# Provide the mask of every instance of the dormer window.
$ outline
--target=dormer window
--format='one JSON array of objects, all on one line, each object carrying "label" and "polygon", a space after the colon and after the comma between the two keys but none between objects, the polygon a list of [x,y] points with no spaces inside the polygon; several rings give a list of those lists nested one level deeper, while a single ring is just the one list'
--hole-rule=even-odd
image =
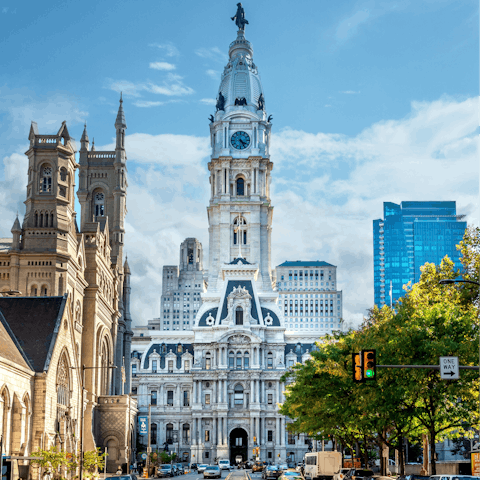
[{"label": "dormer window", "polygon": [[267,357],[267,368],[269,369],[273,369],[273,356],[272,352],[268,352]]},{"label": "dormer window", "polygon": [[238,325],[243,325],[243,310],[240,306],[236,308],[235,315],[235,324]]}]

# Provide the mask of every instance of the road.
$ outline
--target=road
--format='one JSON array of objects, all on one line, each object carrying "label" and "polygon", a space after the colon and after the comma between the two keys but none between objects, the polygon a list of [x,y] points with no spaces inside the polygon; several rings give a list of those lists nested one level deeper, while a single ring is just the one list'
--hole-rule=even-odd
[{"label": "road", "polygon": [[[250,470],[239,470],[225,471],[225,469],[222,473],[222,480],[250,480],[249,477],[250,475],[251,480],[261,480],[261,473],[256,473],[252,474]],[[167,480],[203,480],[203,474],[200,474],[195,471],[194,472],[183,475],[179,477],[175,477]]]}]

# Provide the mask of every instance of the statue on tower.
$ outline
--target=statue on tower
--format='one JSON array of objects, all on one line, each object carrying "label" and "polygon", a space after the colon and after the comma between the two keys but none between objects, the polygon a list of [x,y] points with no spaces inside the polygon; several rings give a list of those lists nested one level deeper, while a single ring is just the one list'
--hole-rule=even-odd
[{"label": "statue on tower", "polygon": [[245,12],[243,8],[241,3],[237,3],[237,11],[234,17],[231,17],[232,21],[234,20],[236,25],[238,26],[239,30],[244,31],[245,27],[245,25],[250,23],[245,19]]}]

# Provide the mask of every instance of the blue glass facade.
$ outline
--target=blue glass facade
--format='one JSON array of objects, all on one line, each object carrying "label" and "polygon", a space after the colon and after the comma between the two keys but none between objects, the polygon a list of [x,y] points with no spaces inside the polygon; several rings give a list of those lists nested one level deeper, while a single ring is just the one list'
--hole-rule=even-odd
[{"label": "blue glass facade", "polygon": [[456,268],[460,268],[460,253],[456,248],[462,239],[467,225],[463,220],[464,215],[456,215],[456,202],[452,201],[414,202],[407,201],[400,204],[384,202],[384,219],[373,220],[374,264],[374,303],[380,307],[386,304],[390,305],[390,289],[392,289],[392,303],[404,295],[403,285],[409,282],[416,283],[420,277],[420,267],[427,262],[439,264],[446,254],[455,262]]}]

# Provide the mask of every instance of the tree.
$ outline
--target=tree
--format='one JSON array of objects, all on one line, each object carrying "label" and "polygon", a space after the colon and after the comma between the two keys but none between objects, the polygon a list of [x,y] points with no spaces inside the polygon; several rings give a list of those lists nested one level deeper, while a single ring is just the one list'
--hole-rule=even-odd
[{"label": "tree", "polygon": [[105,459],[106,453],[101,453],[101,449],[97,448],[96,450],[86,451],[84,453],[83,464],[83,468],[84,472],[83,474],[84,478],[98,477],[99,471],[104,469],[105,465]]},{"label": "tree", "polygon": [[32,452],[31,456],[36,458],[31,460],[32,463],[41,467],[44,471],[43,476],[46,478],[53,477],[54,480],[67,480],[63,475],[64,471],[71,472],[75,471],[78,465],[76,456],[63,450],[59,449],[55,446],[51,446],[49,450],[40,450]]}]

